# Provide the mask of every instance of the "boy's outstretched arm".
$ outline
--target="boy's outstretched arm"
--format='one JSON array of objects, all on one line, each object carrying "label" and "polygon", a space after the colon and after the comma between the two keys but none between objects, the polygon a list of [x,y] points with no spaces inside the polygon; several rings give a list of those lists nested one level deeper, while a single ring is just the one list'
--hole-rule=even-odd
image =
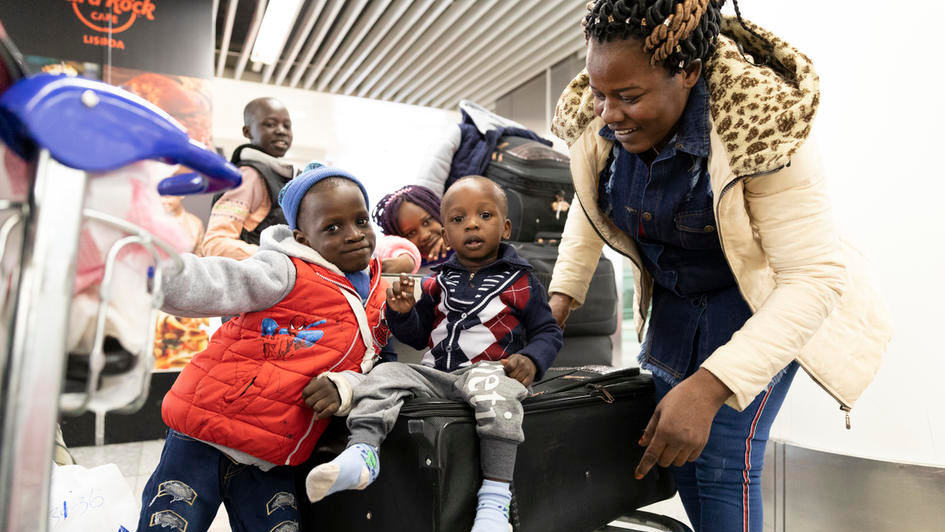
[{"label": "boy's outstretched arm", "polygon": [[530,299],[524,306],[520,313],[522,324],[525,330],[527,342],[520,353],[529,357],[535,364],[537,371],[534,380],[540,380],[545,372],[553,363],[562,345],[563,340],[562,331],[553,316],[549,307],[545,288],[533,274],[529,273],[530,293]]},{"label": "boy's outstretched arm", "polygon": [[175,272],[172,266],[163,266],[162,289],[165,298],[161,309],[169,314],[187,317],[225,316],[266,309],[281,301],[294,287],[296,273],[295,268],[288,256],[275,251],[262,251],[242,261],[221,257],[199,257],[189,254],[182,254],[184,265],[182,272]]},{"label": "boy's outstretched arm", "polygon": [[388,290],[387,306],[385,310],[385,316],[389,327],[394,336],[400,341],[416,349],[421,350],[429,347],[429,339],[433,326],[436,302],[427,289],[429,285],[436,282],[434,277],[425,277],[421,283],[423,289],[420,300],[416,301],[413,294],[415,281],[403,273],[400,280],[394,282]]}]

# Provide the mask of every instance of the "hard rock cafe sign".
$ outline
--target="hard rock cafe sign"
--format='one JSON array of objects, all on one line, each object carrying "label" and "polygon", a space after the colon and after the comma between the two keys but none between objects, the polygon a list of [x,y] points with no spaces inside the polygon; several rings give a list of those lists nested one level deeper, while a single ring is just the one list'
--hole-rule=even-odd
[{"label": "hard rock cafe sign", "polygon": [[71,8],[78,20],[88,28],[96,33],[83,35],[83,43],[92,46],[105,46],[118,49],[126,49],[125,43],[119,34],[129,29],[138,21],[155,21],[156,0],[65,0],[66,4],[71,4]]}]

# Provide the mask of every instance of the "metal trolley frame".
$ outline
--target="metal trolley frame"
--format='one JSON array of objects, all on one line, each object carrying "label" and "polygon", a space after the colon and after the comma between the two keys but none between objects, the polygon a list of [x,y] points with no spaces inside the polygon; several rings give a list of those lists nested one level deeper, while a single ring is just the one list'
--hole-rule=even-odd
[{"label": "metal trolley frame", "polygon": [[[143,230],[119,218],[83,208],[88,183],[94,173],[105,172],[148,158],[191,167],[197,172],[166,178],[159,186],[160,193],[178,195],[213,192],[237,186],[241,180],[238,169],[187,137],[183,128],[161,110],[131,94],[99,82],[62,76],[42,75],[18,80],[0,96],[0,137],[8,147],[36,166],[26,202],[1,201],[0,208],[8,217],[0,226],[0,254],[15,254],[6,298],[1,308],[4,340],[0,347],[0,484],[0,529],[8,531],[46,531],[48,523],[48,502],[56,421],[61,411],[80,412],[97,399],[99,375],[104,365],[103,343],[105,323],[104,310],[111,297],[111,275],[119,251],[129,245],[143,245],[157,264],[159,248],[168,253],[170,248]],[[127,233],[107,252],[105,276],[99,292],[101,301],[85,393],[61,394],[66,360],[66,344],[80,230],[84,218],[109,225]],[[138,409],[146,396],[152,360],[140,352],[135,366],[142,381],[139,397],[123,408],[126,412]],[[152,307],[160,306],[161,268],[152,268]]]}]

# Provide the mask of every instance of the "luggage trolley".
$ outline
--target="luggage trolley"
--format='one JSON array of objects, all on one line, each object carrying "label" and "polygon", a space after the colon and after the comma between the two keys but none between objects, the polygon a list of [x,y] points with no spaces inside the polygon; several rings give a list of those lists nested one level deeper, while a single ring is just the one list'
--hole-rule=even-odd
[{"label": "luggage trolley", "polygon": [[[14,81],[0,96],[0,135],[6,146],[35,166],[27,201],[1,201],[0,206],[6,218],[0,225],[0,255],[13,264],[1,309],[3,342],[0,346],[0,488],[0,529],[11,531],[47,531],[51,466],[57,416],[62,411],[79,412],[105,398],[97,383],[104,364],[104,310],[111,296],[111,274],[118,252],[129,245],[144,246],[156,266],[160,252],[180,261],[167,245],[140,228],[121,219],[85,209],[83,204],[90,173],[105,172],[148,158],[189,167],[196,172],[165,178],[158,187],[161,194],[180,195],[217,192],[237,186],[242,181],[237,168],[189,138],[182,127],[157,107],[118,88],[87,79],[45,74],[25,78],[15,62],[16,52],[4,42],[0,80]],[[80,228],[84,218],[119,229],[128,236],[117,241],[107,253],[94,346],[88,361],[89,377],[83,392],[60,395],[66,363],[66,343]],[[146,342],[133,367],[141,381],[138,397],[121,409],[130,412],[141,407],[148,391],[153,342]],[[160,306],[161,269],[150,268],[152,307]],[[150,322],[149,338],[153,338],[154,328]]]}]

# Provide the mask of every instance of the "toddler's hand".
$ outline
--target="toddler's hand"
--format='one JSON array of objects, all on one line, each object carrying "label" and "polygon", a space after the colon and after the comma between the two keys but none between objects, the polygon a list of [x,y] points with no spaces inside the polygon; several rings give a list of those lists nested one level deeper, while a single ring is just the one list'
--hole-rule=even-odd
[{"label": "toddler's hand", "polygon": [[504,368],[506,375],[520,382],[527,387],[531,385],[537,372],[537,369],[534,363],[528,356],[516,353],[500,361]]},{"label": "toddler's hand", "polygon": [[316,412],[315,419],[324,419],[336,413],[341,405],[341,399],[335,384],[328,378],[321,378],[317,377],[312,378],[302,391],[302,395],[304,402]]},{"label": "toddler's hand", "polygon": [[409,312],[414,306],[416,302],[414,295],[414,285],[415,281],[409,276],[402,273],[399,280],[393,282],[392,286],[387,288],[387,303],[388,307],[397,312],[403,314]]}]

